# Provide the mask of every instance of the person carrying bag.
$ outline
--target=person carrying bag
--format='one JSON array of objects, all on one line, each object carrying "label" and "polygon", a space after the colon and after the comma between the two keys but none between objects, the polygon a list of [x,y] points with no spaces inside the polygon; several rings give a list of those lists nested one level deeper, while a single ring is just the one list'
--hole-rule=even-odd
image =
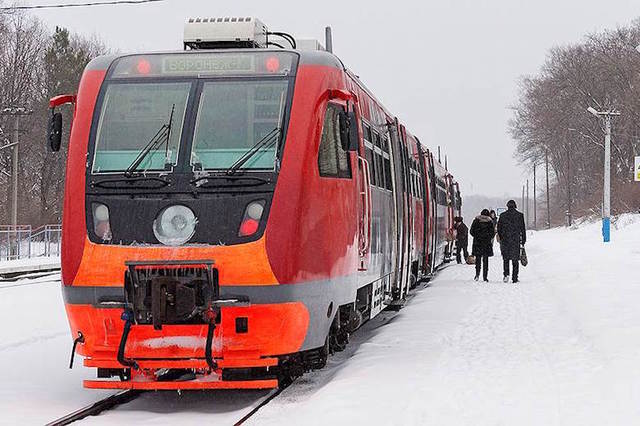
[{"label": "person carrying bag", "polygon": [[507,204],[507,211],[501,214],[498,221],[498,232],[502,257],[503,257],[503,280],[506,284],[509,280],[510,271],[509,270],[512,265],[512,282],[516,284],[519,280],[519,261],[526,267],[527,262],[526,253],[524,246],[526,242],[526,230],[524,216],[521,212],[517,211],[517,206],[515,200],[509,200]]}]

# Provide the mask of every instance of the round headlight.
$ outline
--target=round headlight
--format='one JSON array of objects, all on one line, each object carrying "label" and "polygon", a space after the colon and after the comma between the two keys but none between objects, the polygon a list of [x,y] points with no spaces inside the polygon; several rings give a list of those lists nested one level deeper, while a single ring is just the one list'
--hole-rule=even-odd
[{"label": "round headlight", "polygon": [[181,245],[189,241],[195,232],[195,227],[197,223],[197,219],[192,210],[185,206],[181,205],[173,205],[163,209],[153,223],[153,230],[156,237],[162,244],[174,246]]}]

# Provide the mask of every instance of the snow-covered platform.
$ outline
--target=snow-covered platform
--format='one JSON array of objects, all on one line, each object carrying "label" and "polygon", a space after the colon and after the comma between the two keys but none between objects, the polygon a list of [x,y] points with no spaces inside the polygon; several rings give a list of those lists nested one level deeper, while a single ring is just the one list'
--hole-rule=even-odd
[{"label": "snow-covered platform", "polygon": [[[349,348],[331,357],[325,369],[304,375],[245,423],[259,425],[317,425],[338,424],[407,425],[640,425],[640,286],[635,276],[640,268],[640,215],[621,217],[608,246],[601,242],[599,222],[574,230],[560,229],[531,233],[527,246],[530,263],[521,273],[521,284],[502,284],[500,257],[491,258],[490,284],[473,282],[473,266],[449,265],[398,313],[384,312],[353,335]],[[82,389],[82,381],[95,373],[83,368],[79,358],[71,371],[67,367],[71,341],[58,282],[47,282],[0,289],[0,360],[4,367],[0,398],[0,424],[43,424],[113,392]],[[171,425],[234,424],[266,395],[265,391],[202,391],[194,392],[152,392],[102,415],[85,419],[82,424],[135,424]]]},{"label": "snow-covered platform", "polygon": [[257,425],[316,425],[339,424],[402,425],[640,425],[640,281],[640,215],[630,215],[619,218],[610,245],[602,244],[599,221],[574,230],[560,229],[531,233],[527,244],[530,264],[521,270],[521,282],[515,285],[502,283],[502,259],[498,256],[491,258],[490,283],[473,282],[473,266],[450,265],[389,322],[364,336],[357,349],[342,362],[331,362],[330,368],[304,377],[263,408],[246,424]]},{"label": "snow-covered platform", "polygon": [[39,272],[59,270],[61,266],[60,261],[60,257],[36,257],[32,258],[6,261],[0,261],[0,277],[4,276],[11,275],[35,272]]}]

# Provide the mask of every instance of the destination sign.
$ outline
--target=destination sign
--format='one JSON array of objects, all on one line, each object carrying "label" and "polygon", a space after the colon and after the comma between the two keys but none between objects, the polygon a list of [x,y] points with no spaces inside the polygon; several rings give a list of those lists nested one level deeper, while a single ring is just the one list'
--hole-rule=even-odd
[{"label": "destination sign", "polygon": [[173,76],[229,75],[265,74],[278,75],[295,75],[295,54],[288,52],[275,52],[271,51],[255,52],[244,53],[232,52],[225,52],[213,53],[207,52],[172,54],[154,54],[126,56],[118,59],[109,78],[131,78]]},{"label": "destination sign", "polygon": [[251,72],[255,71],[255,59],[253,55],[237,55],[233,56],[225,55],[177,55],[175,56],[165,57],[163,61],[163,73],[168,74],[185,74],[218,73]]}]

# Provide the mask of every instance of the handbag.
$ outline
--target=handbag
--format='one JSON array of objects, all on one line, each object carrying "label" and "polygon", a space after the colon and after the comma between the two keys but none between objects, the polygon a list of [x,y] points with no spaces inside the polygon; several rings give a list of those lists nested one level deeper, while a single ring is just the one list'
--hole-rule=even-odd
[{"label": "handbag", "polygon": [[525,249],[524,246],[522,246],[520,252],[520,262],[522,266],[527,266],[528,262],[527,254]]}]

